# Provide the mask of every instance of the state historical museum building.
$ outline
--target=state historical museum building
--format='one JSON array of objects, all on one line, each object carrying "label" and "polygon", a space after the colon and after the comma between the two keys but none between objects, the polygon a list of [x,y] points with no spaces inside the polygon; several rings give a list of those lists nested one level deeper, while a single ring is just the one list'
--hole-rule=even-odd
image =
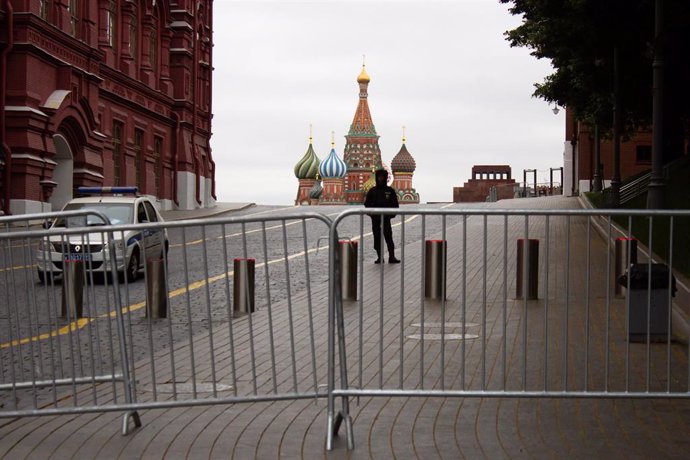
[{"label": "state historical museum building", "polygon": [[190,209],[213,206],[215,202],[214,168],[209,141],[211,134],[212,0],[0,0],[0,203],[4,212],[14,214],[58,210],[73,197],[78,186],[121,185],[138,186],[140,193],[156,196],[161,209]]}]

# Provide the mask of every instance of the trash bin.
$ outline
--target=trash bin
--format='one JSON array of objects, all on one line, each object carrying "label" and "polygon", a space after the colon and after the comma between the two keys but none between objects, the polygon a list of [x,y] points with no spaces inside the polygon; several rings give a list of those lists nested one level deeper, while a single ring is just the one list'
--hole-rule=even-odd
[{"label": "trash bin", "polygon": [[[676,288],[676,279],[669,271],[668,265],[662,264],[651,264],[651,274],[649,270],[650,265],[645,263],[631,264],[626,272],[618,278],[618,284],[627,288],[629,282],[629,288],[626,294],[626,306],[628,310],[628,320],[629,342],[646,342],[649,329],[649,341],[666,341],[669,334],[669,316],[671,307],[669,301],[669,275],[671,280],[670,286],[671,296],[675,296]],[[651,282],[651,296],[649,291]]]}]

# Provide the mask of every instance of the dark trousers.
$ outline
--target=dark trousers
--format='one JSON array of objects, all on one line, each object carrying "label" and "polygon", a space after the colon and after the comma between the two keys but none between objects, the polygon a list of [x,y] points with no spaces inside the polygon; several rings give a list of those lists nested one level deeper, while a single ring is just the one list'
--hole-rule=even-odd
[{"label": "dark trousers", "polygon": [[[390,255],[393,255],[395,247],[392,236],[391,221],[392,217],[388,216],[383,216],[383,235]],[[381,216],[371,216],[372,224],[372,228],[374,239],[374,248],[379,255],[381,250]]]}]

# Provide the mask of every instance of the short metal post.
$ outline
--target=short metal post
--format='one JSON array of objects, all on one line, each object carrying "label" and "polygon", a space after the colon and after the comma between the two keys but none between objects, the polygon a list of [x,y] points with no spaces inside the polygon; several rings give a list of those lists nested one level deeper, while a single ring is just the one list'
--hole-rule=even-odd
[{"label": "short metal post", "polygon": [[529,301],[538,299],[538,271],[539,249],[539,240],[535,239],[517,239],[517,264],[516,299],[523,299],[523,290],[526,290],[526,297]]},{"label": "short metal post", "polygon": [[84,273],[84,260],[70,260],[66,258],[63,262],[62,302],[61,317],[68,317],[72,319],[81,318],[83,311],[83,291],[85,278]]},{"label": "short metal post", "polygon": [[[621,276],[627,271],[631,264],[637,264],[637,240],[634,238],[621,237],[616,239],[615,244],[615,259],[614,263],[615,267],[614,288],[614,292],[615,296],[622,296],[623,286],[616,282],[620,276]],[[630,260],[628,260],[628,254],[630,254]]]},{"label": "short metal post", "polygon": [[425,245],[425,298],[436,300],[442,300],[446,292],[446,278],[447,256],[447,242],[444,240],[426,240]]},{"label": "short metal post", "polygon": [[165,259],[150,259],[147,261],[146,274],[147,277],[146,282],[147,297],[146,308],[146,317],[157,318],[167,318],[167,301],[168,299],[167,284],[165,277],[165,268],[164,270]]},{"label": "short metal post", "polygon": [[233,312],[250,313],[255,312],[255,259],[251,258],[246,259],[240,258],[235,258],[233,266],[234,271],[233,290]]},{"label": "short metal post", "polygon": [[339,263],[342,300],[357,300],[357,258],[358,242],[349,240],[340,240],[338,249],[339,253]]}]

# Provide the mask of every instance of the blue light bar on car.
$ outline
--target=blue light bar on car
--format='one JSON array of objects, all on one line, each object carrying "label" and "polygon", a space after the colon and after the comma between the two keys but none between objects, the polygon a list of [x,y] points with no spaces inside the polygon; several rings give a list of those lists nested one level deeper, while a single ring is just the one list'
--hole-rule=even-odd
[{"label": "blue light bar on car", "polygon": [[138,187],[134,186],[108,186],[106,187],[78,187],[77,191],[81,194],[138,194]]}]

